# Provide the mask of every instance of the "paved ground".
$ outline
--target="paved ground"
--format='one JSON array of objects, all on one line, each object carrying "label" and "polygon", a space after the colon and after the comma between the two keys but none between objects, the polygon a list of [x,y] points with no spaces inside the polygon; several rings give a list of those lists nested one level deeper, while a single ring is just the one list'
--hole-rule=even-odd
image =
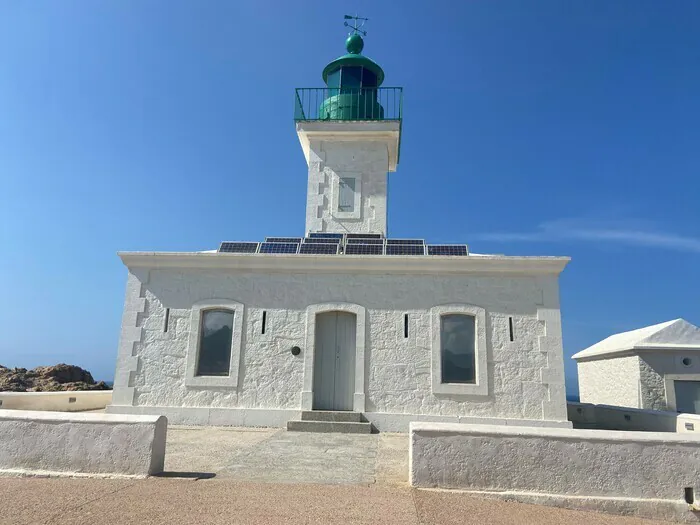
[{"label": "paved ground", "polygon": [[326,434],[293,432],[277,429],[236,429],[222,428],[208,429],[179,427],[169,429],[165,469],[170,472],[197,472],[211,475],[215,473],[217,479],[233,479],[240,481],[283,483],[357,484],[382,483],[406,485],[407,481],[408,465],[408,436],[404,434]]},{"label": "paved ground", "polygon": [[412,490],[406,483],[407,461],[407,436],[400,434],[357,435],[289,433],[277,430],[233,429],[195,429],[170,427],[169,432],[165,476],[143,480],[58,478],[0,478],[0,525],[70,525],[98,523],[102,525],[161,524],[366,524],[427,525],[507,524],[627,525],[660,523],[629,518],[477,498],[454,492]]}]

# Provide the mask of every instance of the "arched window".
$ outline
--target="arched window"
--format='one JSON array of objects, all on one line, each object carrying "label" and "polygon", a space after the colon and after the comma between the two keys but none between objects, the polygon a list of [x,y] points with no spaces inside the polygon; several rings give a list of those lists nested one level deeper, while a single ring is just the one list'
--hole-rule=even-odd
[{"label": "arched window", "polygon": [[487,367],[488,359],[488,351],[486,343],[486,312],[484,308],[467,304],[438,305],[431,309],[432,354],[431,365],[431,389],[433,394],[467,395],[486,396],[489,391]]},{"label": "arched window", "polygon": [[237,387],[242,339],[244,313],[244,305],[227,299],[211,299],[198,302],[192,305],[188,346],[185,385],[189,387]]},{"label": "arched window", "polygon": [[202,311],[195,376],[228,376],[230,372],[231,350],[235,312],[227,309],[211,309]]},{"label": "arched window", "polygon": [[441,366],[441,383],[476,383],[476,364],[475,319],[472,315],[452,314],[445,314],[440,317],[440,344]]}]

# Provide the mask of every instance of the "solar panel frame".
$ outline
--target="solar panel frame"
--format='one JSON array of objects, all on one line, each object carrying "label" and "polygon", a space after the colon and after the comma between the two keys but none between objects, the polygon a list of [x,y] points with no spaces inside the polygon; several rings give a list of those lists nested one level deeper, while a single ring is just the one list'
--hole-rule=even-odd
[{"label": "solar panel frame", "polygon": [[385,244],[384,243],[384,239],[380,238],[346,238],[346,245],[355,244],[381,245]]},{"label": "solar panel frame", "polygon": [[303,239],[300,237],[266,237],[264,242],[271,243],[300,243]]},{"label": "solar panel frame", "polygon": [[382,239],[382,235],[380,234],[366,233],[349,233],[347,234],[346,235],[346,239]]},{"label": "solar panel frame", "polygon": [[386,239],[387,245],[424,245],[425,241],[422,239]]},{"label": "solar panel frame", "polygon": [[345,247],[345,255],[384,255],[384,244],[368,244],[354,243],[352,244],[347,244]]},{"label": "solar panel frame", "polygon": [[272,254],[297,254],[299,247],[299,243],[269,243],[265,242],[260,244],[259,253]]},{"label": "solar panel frame", "polygon": [[412,244],[387,244],[385,252],[386,255],[394,255],[411,256],[409,255],[421,256],[425,255],[425,249],[424,245]]},{"label": "solar panel frame", "polygon": [[246,242],[226,241],[222,241],[217,252],[222,253],[255,253],[258,251],[260,243],[256,242]]},{"label": "solar panel frame", "polygon": [[337,238],[305,238],[302,243],[315,244],[340,244],[343,239]]},{"label": "solar panel frame", "polygon": [[342,233],[318,232],[315,232],[313,233],[309,233],[308,237],[311,238],[327,238],[342,239],[345,235]]},{"label": "solar panel frame", "polygon": [[463,244],[456,244],[452,245],[427,245],[427,255],[444,256],[467,256],[468,254],[467,245]]},{"label": "solar panel frame", "polygon": [[298,254],[305,254],[309,255],[313,254],[318,255],[336,255],[339,253],[340,245],[339,243],[305,243],[300,246]]}]

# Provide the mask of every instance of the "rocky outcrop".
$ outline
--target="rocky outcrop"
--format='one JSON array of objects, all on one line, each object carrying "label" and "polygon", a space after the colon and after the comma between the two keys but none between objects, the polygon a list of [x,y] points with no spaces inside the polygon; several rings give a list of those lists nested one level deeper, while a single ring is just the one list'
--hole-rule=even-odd
[{"label": "rocky outcrop", "polygon": [[28,370],[24,368],[15,368],[11,369],[0,365],[0,391],[25,392],[60,391],[99,390],[110,390],[109,386],[103,381],[95,382],[90,372],[74,365],[59,364],[52,366],[43,366]]}]

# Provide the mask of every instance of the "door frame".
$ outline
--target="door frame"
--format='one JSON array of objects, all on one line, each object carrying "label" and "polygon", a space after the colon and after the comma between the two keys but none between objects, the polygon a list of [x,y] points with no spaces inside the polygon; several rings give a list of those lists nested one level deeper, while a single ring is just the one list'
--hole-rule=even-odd
[{"label": "door frame", "polygon": [[366,309],[361,305],[350,303],[322,303],[308,306],[306,310],[306,327],[304,357],[304,363],[303,386],[301,404],[301,410],[313,410],[313,390],[314,376],[316,318],[318,314],[336,311],[354,314],[356,321],[356,332],[355,343],[356,347],[355,360],[355,381],[353,399],[353,412],[364,412],[366,400],[365,389],[365,355],[366,333]]},{"label": "door frame", "polygon": [[666,400],[667,410],[675,412],[677,411],[675,390],[675,381],[700,381],[700,374],[666,374],[664,377],[664,381]]}]

